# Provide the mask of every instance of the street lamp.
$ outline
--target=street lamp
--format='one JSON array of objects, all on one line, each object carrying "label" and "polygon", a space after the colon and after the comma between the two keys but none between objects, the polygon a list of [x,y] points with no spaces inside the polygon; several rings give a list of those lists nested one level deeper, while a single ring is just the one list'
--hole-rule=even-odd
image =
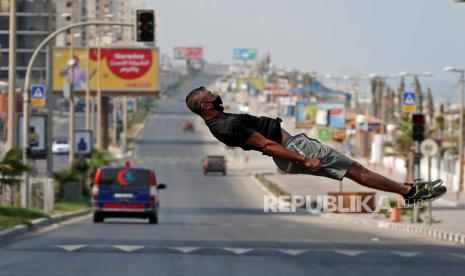
[{"label": "street lamp", "polygon": [[461,69],[455,68],[451,66],[447,66],[442,69],[447,72],[451,72],[460,74],[461,91],[460,106],[460,115],[459,122],[460,126],[459,141],[459,146],[458,144],[459,150],[459,188],[457,194],[457,202],[459,199],[460,194],[464,189],[463,184],[464,172],[463,168],[464,154],[463,144],[464,134],[464,105],[465,83],[465,69]]}]

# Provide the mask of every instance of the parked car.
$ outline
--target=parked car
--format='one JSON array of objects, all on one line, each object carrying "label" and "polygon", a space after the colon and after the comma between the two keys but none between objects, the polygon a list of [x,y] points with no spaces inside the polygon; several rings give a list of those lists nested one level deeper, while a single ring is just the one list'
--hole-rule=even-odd
[{"label": "parked car", "polygon": [[105,218],[114,217],[127,217],[148,218],[150,224],[158,224],[159,195],[159,190],[166,189],[166,185],[161,183],[157,183],[156,177],[154,171],[150,169],[137,167],[131,167],[129,163],[124,167],[100,167],[96,172],[92,190],[93,222],[96,223],[103,222]]},{"label": "parked car", "polygon": [[68,154],[69,152],[69,146],[68,139],[66,138],[55,138],[52,144],[52,153],[55,154]]},{"label": "parked car", "polygon": [[225,176],[227,172],[226,161],[224,156],[216,155],[211,155],[206,157],[203,161],[204,176],[208,174],[206,173],[213,172],[221,172]]}]

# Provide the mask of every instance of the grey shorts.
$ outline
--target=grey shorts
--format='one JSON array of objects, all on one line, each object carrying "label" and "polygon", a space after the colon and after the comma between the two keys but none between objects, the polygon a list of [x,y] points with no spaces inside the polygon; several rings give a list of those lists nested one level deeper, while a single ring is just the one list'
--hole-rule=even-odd
[{"label": "grey shorts", "polygon": [[321,168],[317,171],[310,170],[299,163],[285,159],[273,157],[273,159],[279,169],[287,173],[296,174],[308,174],[327,177],[333,179],[342,180],[353,162],[352,160],[343,154],[324,144],[315,139],[310,138],[304,134],[300,134],[290,138],[287,142],[285,146],[288,150],[294,151],[311,158],[320,160]]}]

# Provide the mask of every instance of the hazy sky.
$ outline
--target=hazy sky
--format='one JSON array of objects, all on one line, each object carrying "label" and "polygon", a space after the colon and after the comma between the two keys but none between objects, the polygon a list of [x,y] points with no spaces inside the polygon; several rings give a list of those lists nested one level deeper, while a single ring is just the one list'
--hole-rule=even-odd
[{"label": "hazy sky", "polygon": [[434,76],[427,83],[432,85],[435,93],[454,93],[455,76],[449,73],[443,73],[442,69],[446,64],[465,68],[465,3],[456,3],[452,0],[287,0],[144,0],[147,7],[157,9],[159,13],[160,29],[159,41],[162,52],[172,55],[173,46],[203,46],[205,58],[212,62],[232,62],[232,52],[234,47],[253,47],[258,49],[259,54],[270,53],[273,62],[280,67],[297,69],[337,75],[363,73],[389,74],[404,71],[414,72],[431,71]]}]

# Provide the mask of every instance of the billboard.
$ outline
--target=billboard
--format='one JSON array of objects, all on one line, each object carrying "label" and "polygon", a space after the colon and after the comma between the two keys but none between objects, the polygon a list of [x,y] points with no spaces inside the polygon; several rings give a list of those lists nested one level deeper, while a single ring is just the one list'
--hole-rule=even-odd
[{"label": "billboard", "polygon": [[300,102],[296,103],[296,128],[311,128],[317,125],[328,125],[333,128],[340,129],[345,128],[345,105],[342,103],[330,103],[308,102]]},{"label": "billboard", "polygon": [[234,48],[234,50],[233,55],[234,59],[245,60],[253,60],[257,58],[257,50],[253,48]]},{"label": "billboard", "polygon": [[[45,159],[47,155],[47,134],[46,115],[30,115],[29,120],[29,144],[30,152],[29,157],[33,159]],[[19,114],[19,117],[17,121],[18,139],[18,145],[20,149],[22,148],[23,134],[23,114]]]},{"label": "billboard", "polygon": [[[63,91],[67,85],[71,82],[71,68],[74,68],[74,91],[85,91],[88,84],[91,91],[97,90],[97,80],[100,76],[100,86],[102,91],[115,92],[130,92],[134,91],[155,92],[159,90],[158,73],[158,49],[150,48],[101,48],[99,56],[97,48],[91,48],[88,55],[86,48],[75,48],[74,62],[71,62],[71,56],[68,48],[57,48],[53,50],[52,58],[53,68],[53,91]],[[98,66],[100,66],[101,74],[98,73]]]},{"label": "billboard", "polygon": [[203,55],[203,51],[202,47],[175,47],[174,50],[174,59],[189,60],[195,60],[202,59]]},{"label": "billboard", "polygon": [[91,130],[75,130],[75,141],[74,150],[76,155],[81,156],[88,158],[92,157],[91,156],[92,150],[92,134]]}]

